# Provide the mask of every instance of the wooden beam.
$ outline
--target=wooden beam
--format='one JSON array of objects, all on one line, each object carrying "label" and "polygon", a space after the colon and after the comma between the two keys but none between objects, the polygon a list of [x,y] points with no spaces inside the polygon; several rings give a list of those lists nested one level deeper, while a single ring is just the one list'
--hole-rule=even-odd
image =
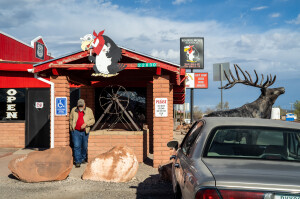
[{"label": "wooden beam", "polygon": [[88,80],[86,80],[76,75],[72,74],[67,74],[69,75],[66,75],[68,79],[69,82],[72,82],[76,84],[80,84],[88,86],[92,85],[90,84],[92,83]]}]

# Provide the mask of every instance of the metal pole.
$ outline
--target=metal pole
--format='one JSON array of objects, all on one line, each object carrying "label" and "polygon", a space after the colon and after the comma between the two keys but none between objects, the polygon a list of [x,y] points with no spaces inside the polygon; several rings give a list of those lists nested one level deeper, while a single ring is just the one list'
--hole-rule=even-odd
[{"label": "metal pole", "polygon": [[[190,95],[191,99],[190,98],[191,106],[191,123],[193,123],[193,112],[194,98],[193,100],[194,96],[194,90],[195,89],[191,88],[191,97]],[[191,73],[193,73],[193,69],[191,69]]]},{"label": "metal pole", "polygon": [[222,87],[223,75],[223,67],[221,63],[220,65],[220,75],[221,89],[221,110],[223,110],[223,91]]}]

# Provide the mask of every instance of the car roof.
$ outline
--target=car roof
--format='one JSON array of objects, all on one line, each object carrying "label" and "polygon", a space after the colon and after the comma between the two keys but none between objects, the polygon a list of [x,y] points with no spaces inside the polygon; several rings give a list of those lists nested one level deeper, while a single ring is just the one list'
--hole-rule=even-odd
[{"label": "car roof", "polygon": [[209,127],[213,128],[217,126],[233,126],[231,125],[238,126],[247,126],[266,127],[270,127],[285,128],[300,129],[300,123],[285,121],[269,119],[253,118],[232,117],[204,117],[202,120],[204,121],[207,127]]}]

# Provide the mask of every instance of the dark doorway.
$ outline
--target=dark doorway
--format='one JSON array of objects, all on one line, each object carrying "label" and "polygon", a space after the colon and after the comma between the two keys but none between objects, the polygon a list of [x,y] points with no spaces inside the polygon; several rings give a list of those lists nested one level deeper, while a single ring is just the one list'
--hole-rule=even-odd
[{"label": "dark doorway", "polygon": [[26,126],[25,147],[36,148],[50,148],[50,88],[28,88],[26,102]]},{"label": "dark doorway", "polygon": [[72,109],[73,108],[77,106],[77,102],[80,98],[80,88],[70,88],[70,112]]}]

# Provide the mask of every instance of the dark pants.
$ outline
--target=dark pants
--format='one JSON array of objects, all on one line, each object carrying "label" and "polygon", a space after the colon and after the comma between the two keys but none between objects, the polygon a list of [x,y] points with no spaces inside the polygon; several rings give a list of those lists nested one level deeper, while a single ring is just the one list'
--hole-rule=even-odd
[{"label": "dark pants", "polygon": [[82,163],[82,161],[86,159],[87,153],[88,142],[89,134],[84,133],[86,132],[81,132],[77,130],[75,130],[70,134],[72,135],[73,147],[73,151],[74,159],[75,163]]}]

